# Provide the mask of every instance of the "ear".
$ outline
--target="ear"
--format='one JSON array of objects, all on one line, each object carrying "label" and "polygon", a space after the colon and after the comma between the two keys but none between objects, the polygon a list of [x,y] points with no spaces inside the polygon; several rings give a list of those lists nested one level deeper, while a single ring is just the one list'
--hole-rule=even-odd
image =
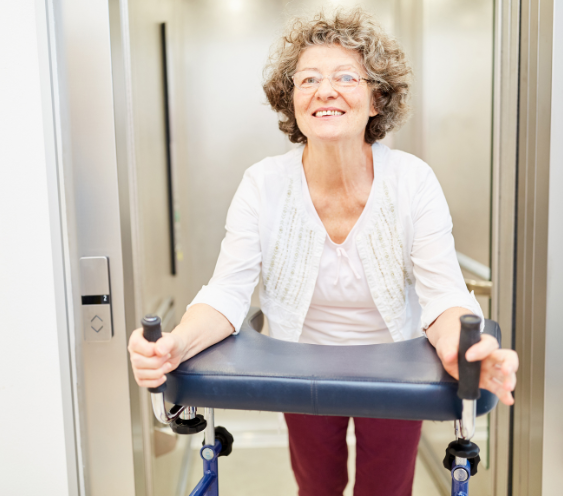
[{"label": "ear", "polygon": [[373,117],[379,114],[379,113],[376,108],[375,103],[377,94],[376,96],[375,93],[372,97],[370,105],[370,109],[369,116],[372,117]]}]

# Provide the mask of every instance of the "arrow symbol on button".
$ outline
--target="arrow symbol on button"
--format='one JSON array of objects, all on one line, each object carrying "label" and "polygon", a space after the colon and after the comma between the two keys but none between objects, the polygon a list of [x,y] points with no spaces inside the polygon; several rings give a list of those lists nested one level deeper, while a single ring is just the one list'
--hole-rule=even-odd
[{"label": "arrow symbol on button", "polygon": [[[92,323],[94,324],[90,327],[97,333],[102,330],[103,326],[103,321],[99,316],[95,315],[91,320],[91,324]],[[100,322],[96,322],[95,319],[98,319],[99,321]],[[99,325],[99,328],[95,328],[98,327]]]}]

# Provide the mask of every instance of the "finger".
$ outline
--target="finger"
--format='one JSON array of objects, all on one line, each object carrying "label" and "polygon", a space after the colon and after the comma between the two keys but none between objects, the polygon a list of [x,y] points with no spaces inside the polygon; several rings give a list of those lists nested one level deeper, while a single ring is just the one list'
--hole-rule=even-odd
[{"label": "finger", "polygon": [[487,382],[486,389],[494,393],[499,399],[503,403],[510,406],[514,403],[513,395],[503,387],[503,382],[495,377],[491,377]]},{"label": "finger", "polygon": [[502,362],[497,361],[491,355],[484,360],[481,361],[481,377],[494,376],[499,377],[505,377],[507,374],[504,373],[502,369]]},{"label": "finger", "polygon": [[516,374],[509,374],[509,375],[505,377],[503,384],[504,389],[507,391],[514,391],[516,384],[517,380],[516,378]]},{"label": "finger", "polygon": [[170,358],[170,354],[162,357],[156,356],[150,357],[146,357],[142,355],[135,353],[131,353],[131,363],[135,369],[157,369],[163,366],[163,365]]},{"label": "finger", "polygon": [[511,392],[505,390],[504,394],[503,394],[499,396],[499,400],[504,404],[510,406],[514,404],[514,398]]},{"label": "finger", "polygon": [[510,406],[514,404],[514,398],[510,392],[506,391],[501,395],[496,395],[499,397],[499,401],[506,405]]},{"label": "finger", "polygon": [[145,340],[142,333],[144,331],[141,329],[136,329],[131,335],[129,342],[128,349],[130,353],[137,353],[146,357],[150,357],[155,355],[155,344]]},{"label": "finger", "polygon": [[457,347],[452,346],[442,352],[442,360],[447,363],[451,363],[452,364],[457,362],[458,356],[458,351]]},{"label": "finger", "polygon": [[514,373],[518,370],[519,364],[518,356],[516,352],[512,350],[499,350],[499,355],[502,351],[501,360],[501,369],[505,374],[509,374]]},{"label": "finger", "polygon": [[166,376],[163,376],[161,379],[157,380],[151,380],[137,379],[137,382],[139,386],[149,388],[157,387],[166,382]]},{"label": "finger", "polygon": [[505,375],[501,373],[496,374],[487,374],[482,376],[482,380],[480,382],[480,387],[484,387],[487,388],[490,381],[494,382],[498,387],[502,387],[505,391],[513,391],[515,387],[516,383],[516,375],[514,374]]},{"label": "finger", "polygon": [[498,374],[501,373],[507,376],[516,372],[518,368],[518,358],[516,353],[511,350],[496,350],[484,360],[482,362],[482,370],[483,372],[487,371],[494,374]]},{"label": "finger", "polygon": [[485,383],[485,389],[489,390],[500,398],[505,395],[506,391],[503,387],[503,381],[495,377],[488,377]]},{"label": "finger", "polygon": [[511,391],[515,389],[516,383],[516,374],[513,372],[505,373],[503,369],[504,365],[495,364],[493,367],[482,368],[482,375],[487,376],[494,377],[503,384],[503,387],[507,390]]},{"label": "finger", "polygon": [[508,376],[495,377],[495,382],[498,382],[504,391],[513,391],[515,388],[516,383],[516,379],[515,376],[512,375]]},{"label": "finger", "polygon": [[135,375],[138,379],[145,380],[159,380],[167,373],[171,371],[171,366],[168,362],[158,369],[140,369],[135,371]]},{"label": "finger", "polygon": [[476,361],[483,360],[500,347],[496,339],[491,336],[487,335],[482,335],[480,342],[470,347],[466,354],[466,359],[470,362]]},{"label": "finger", "polygon": [[177,340],[175,336],[169,333],[165,334],[163,336],[156,342],[155,351],[158,356],[162,356],[173,355],[176,350],[177,352]]},{"label": "finger", "polygon": [[459,346],[458,340],[449,339],[446,341],[442,341],[437,348],[438,353],[441,360],[446,363],[453,364],[457,363],[458,354]]}]

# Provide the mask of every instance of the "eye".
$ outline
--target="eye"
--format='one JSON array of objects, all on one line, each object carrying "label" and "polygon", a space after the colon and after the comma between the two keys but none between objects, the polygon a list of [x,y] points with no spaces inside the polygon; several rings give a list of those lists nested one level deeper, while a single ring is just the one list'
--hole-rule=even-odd
[{"label": "eye", "polygon": [[358,75],[354,73],[348,72],[341,72],[334,75],[334,80],[337,84],[348,85],[357,85],[360,79]]},{"label": "eye", "polygon": [[309,75],[310,76],[305,76],[301,78],[300,79],[300,85],[302,86],[315,85],[319,83],[320,79],[320,78],[315,76]]},{"label": "eye", "polygon": [[315,87],[319,85],[322,80],[322,75],[314,71],[307,70],[298,72],[294,76],[294,82],[297,87],[306,89]]}]

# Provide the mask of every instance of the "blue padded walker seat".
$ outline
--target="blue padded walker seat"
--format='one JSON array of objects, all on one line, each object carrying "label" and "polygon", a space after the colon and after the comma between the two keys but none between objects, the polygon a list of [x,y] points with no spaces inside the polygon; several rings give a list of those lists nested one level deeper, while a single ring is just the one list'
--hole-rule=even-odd
[{"label": "blue padded walker seat", "polygon": [[[217,408],[376,418],[443,421],[461,419],[461,401],[457,396],[457,381],[444,370],[434,349],[425,337],[389,344],[349,346],[324,346],[280,341],[261,334],[264,317],[259,309],[251,308],[239,334],[231,336],[209,348],[185,362],[167,376],[166,400],[175,404]],[[477,415],[486,414],[497,405],[497,396],[482,389],[477,405]],[[497,323],[486,319],[484,332],[492,335],[500,341],[500,330]]]}]

